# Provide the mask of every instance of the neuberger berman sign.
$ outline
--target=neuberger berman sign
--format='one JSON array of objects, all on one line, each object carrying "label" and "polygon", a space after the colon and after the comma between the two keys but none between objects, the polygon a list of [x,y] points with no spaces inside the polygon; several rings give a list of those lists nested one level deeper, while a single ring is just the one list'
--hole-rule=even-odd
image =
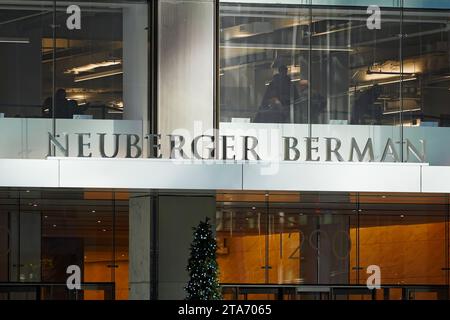
[{"label": "neuberger berman sign", "polygon": [[[148,143],[148,158],[162,158],[161,145],[163,138],[160,134],[149,134],[142,137],[136,134],[76,133],[72,137],[67,134],[55,136],[48,132],[48,156],[56,155],[56,151],[65,157],[69,157],[69,139],[76,139],[77,150],[76,157],[93,157],[92,145],[93,139],[97,139],[98,153],[103,158],[117,158],[120,150],[125,151],[125,158],[141,158],[143,154],[143,143]],[[231,160],[263,160],[258,151],[258,138],[254,136],[219,135],[218,139],[212,135],[199,135],[188,141],[184,136],[172,134],[164,137],[169,146],[169,159],[191,159],[206,160],[210,159]],[[365,143],[358,144],[357,139],[353,137],[346,141],[333,137],[306,137],[302,138],[287,136],[281,138],[280,144],[282,151],[282,161],[299,161],[302,155],[302,160],[309,161],[375,161],[374,150],[374,144],[372,138],[367,138]],[[421,162],[426,162],[425,141],[421,140],[415,146],[410,140],[405,139],[401,148],[399,142],[395,142],[390,137],[384,141],[380,162],[400,162],[402,157],[402,150],[406,151],[403,157],[406,162],[413,160]],[[341,151],[344,143],[348,144],[346,154]],[[106,145],[106,141],[112,142],[112,147]],[[325,150],[318,150],[321,144]]]}]

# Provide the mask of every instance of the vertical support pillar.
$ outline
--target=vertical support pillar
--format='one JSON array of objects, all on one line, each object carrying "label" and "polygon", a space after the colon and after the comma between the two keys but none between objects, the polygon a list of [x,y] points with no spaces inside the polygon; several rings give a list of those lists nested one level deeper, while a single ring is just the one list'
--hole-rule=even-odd
[{"label": "vertical support pillar", "polygon": [[[192,135],[199,135],[208,130],[214,129],[214,89],[215,67],[214,47],[215,29],[214,21],[215,13],[215,4],[213,0],[185,1],[161,0],[159,11],[160,18],[159,27],[159,39],[163,40],[159,43],[158,98],[158,124],[159,132],[164,136],[171,133],[175,130],[182,130],[184,136]],[[165,142],[162,146],[162,155],[168,155],[169,144]],[[197,127],[200,132],[194,132]]]},{"label": "vertical support pillar", "polygon": [[150,256],[151,244],[151,202],[152,200],[150,195],[135,195],[130,197],[129,202],[129,285],[130,289],[129,296],[129,300],[150,300],[151,264]]},{"label": "vertical support pillar", "polygon": [[[123,11],[123,89],[124,111],[124,120],[142,120],[144,134],[148,133],[149,127],[148,115],[149,111],[148,100],[149,80],[148,73],[149,67],[148,63],[149,59],[148,30],[149,26],[148,8],[148,4],[136,4],[131,6],[127,6]],[[143,142],[144,156],[146,153],[146,144]]]}]

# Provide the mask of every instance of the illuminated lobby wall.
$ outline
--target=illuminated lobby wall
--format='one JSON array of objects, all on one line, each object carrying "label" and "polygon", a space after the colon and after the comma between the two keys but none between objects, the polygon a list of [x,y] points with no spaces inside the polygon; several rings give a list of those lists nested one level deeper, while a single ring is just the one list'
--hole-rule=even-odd
[{"label": "illuminated lobby wall", "polygon": [[[116,291],[115,300],[128,300],[129,296],[128,288],[129,286],[128,281],[129,263],[128,259],[114,261],[116,266],[113,277],[111,277],[110,273],[104,270],[112,263],[105,257],[106,253],[91,251],[87,251],[86,254],[87,257],[84,263],[84,280],[87,282],[110,282],[112,278],[115,283],[115,293]],[[86,291],[84,294],[84,300],[103,300],[104,298],[103,292],[99,291]]]},{"label": "illuminated lobby wall", "polygon": [[[379,265],[382,272],[382,284],[445,284],[445,274],[441,269],[445,263],[443,257],[445,250],[445,223],[430,223],[404,226],[389,226],[360,228],[361,241],[359,247],[362,267],[374,264]],[[265,256],[264,249],[265,235],[229,237],[218,235],[219,245],[225,237],[227,244],[227,250],[219,249],[218,260],[220,268],[220,283],[265,283],[264,270],[260,268],[264,263]],[[270,237],[269,259],[272,263],[269,283],[283,284],[298,283],[301,263],[297,256],[302,253],[298,251],[299,233],[285,233]],[[350,237],[352,244],[352,251],[356,250],[356,228],[350,228]],[[349,283],[357,283],[356,273],[354,271],[349,274]],[[360,283],[365,283],[368,276],[364,270],[360,275]],[[355,266],[356,261],[355,255],[350,255],[350,265]]]},{"label": "illuminated lobby wall", "polygon": [[[445,230],[446,226],[444,222],[438,223],[431,223],[402,226],[401,225],[360,228],[360,265],[365,266],[373,264],[380,266],[382,273],[382,284],[446,284],[445,273],[441,270],[445,265],[444,257],[445,251]],[[365,271],[360,273],[360,283],[365,283],[368,276]],[[356,230],[350,229],[352,244],[356,237]],[[356,282],[356,276],[353,271],[350,276],[352,284]],[[355,259],[351,259],[350,265],[356,265]]]},{"label": "illuminated lobby wall", "polygon": [[[254,201],[262,199],[259,194],[219,195],[218,212],[218,260],[220,268],[220,279],[221,283],[264,284],[365,284],[368,278],[367,267],[375,264],[381,268],[381,285],[425,284],[440,285],[448,284],[448,260],[449,252],[447,195],[389,194],[350,194],[346,199],[339,202],[337,197],[332,201],[322,194],[322,202],[313,203],[302,193],[287,193],[283,196],[277,195],[272,196],[272,200],[262,204]],[[316,238],[318,230],[322,230],[320,236],[322,242],[331,244],[316,247]],[[251,213],[265,208],[273,208],[267,212]],[[291,202],[276,202],[281,197]],[[349,221],[347,223],[335,224],[339,220]],[[268,263],[269,267],[267,275],[264,268]],[[311,269],[317,278],[310,275]],[[311,228],[316,222],[318,227]]]},{"label": "illuminated lobby wall", "polygon": [[[219,247],[225,238],[227,243],[227,250],[219,249],[218,260],[220,271],[220,283],[265,283],[265,278],[264,270],[260,267],[264,265],[265,255],[265,236],[263,235],[229,237],[224,235],[218,235]],[[299,275],[300,262],[298,258],[298,253],[299,233],[290,234],[285,233],[270,237],[269,244],[270,248],[269,253],[269,260],[273,262],[273,266],[270,272],[270,283],[295,283]]]}]

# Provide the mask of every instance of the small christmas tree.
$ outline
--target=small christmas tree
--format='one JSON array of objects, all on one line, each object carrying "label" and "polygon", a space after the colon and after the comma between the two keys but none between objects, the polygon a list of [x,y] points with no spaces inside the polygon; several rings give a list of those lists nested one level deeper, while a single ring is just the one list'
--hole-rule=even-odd
[{"label": "small christmas tree", "polygon": [[215,239],[213,236],[212,228],[207,217],[206,220],[201,222],[194,230],[193,239],[190,250],[190,257],[188,261],[187,271],[189,272],[190,279],[185,289],[187,292],[187,300],[218,300],[222,299],[222,296],[218,280],[218,264],[216,260],[216,254],[217,244]]}]

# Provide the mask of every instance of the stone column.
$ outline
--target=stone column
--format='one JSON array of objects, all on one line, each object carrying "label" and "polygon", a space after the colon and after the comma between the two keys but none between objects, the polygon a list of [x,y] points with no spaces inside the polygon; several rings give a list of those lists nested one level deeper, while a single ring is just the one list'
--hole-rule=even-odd
[{"label": "stone column", "polygon": [[[189,135],[199,135],[203,132],[195,132],[194,128],[199,127],[198,131],[205,131],[213,128],[214,85],[214,24],[215,8],[213,0],[185,1],[162,0],[159,9],[160,20],[159,25],[159,35],[160,39],[158,57],[159,61],[158,80],[158,123],[159,131],[163,136],[162,152],[164,156],[168,157],[169,144],[165,135],[172,133],[176,130],[184,130],[177,133],[182,134],[188,139]],[[189,153],[189,148],[185,150]]]},{"label": "stone column", "polygon": [[[123,8],[123,89],[124,111],[124,120],[139,120],[143,121],[143,128],[144,134],[148,133],[148,124],[149,114],[148,95],[149,85],[148,81],[149,77],[149,66],[148,62],[149,58],[148,29],[149,25],[148,18],[148,4],[134,4]],[[147,143],[142,143],[144,155],[146,154]]]},{"label": "stone column", "polygon": [[129,295],[129,300],[150,300],[150,274],[151,270],[150,266],[151,234],[151,199],[150,195],[132,195],[129,200],[129,286],[130,290]]}]

